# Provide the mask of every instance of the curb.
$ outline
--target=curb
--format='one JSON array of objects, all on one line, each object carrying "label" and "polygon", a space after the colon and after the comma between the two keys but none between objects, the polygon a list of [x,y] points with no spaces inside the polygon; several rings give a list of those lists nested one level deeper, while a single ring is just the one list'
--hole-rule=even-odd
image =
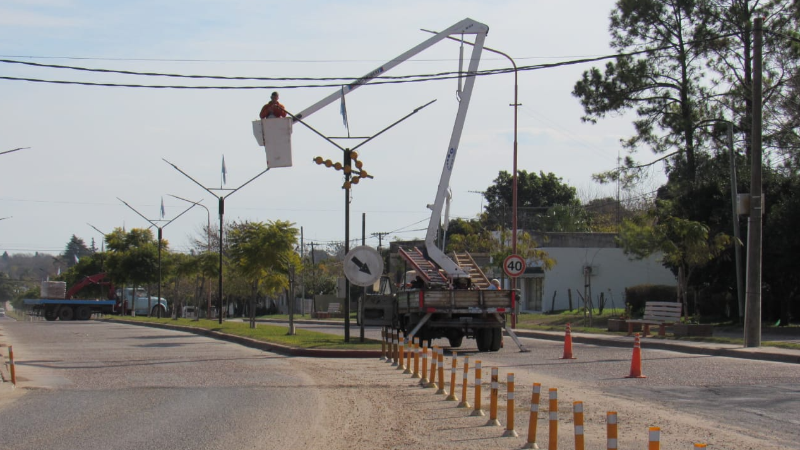
[{"label": "curb", "polygon": [[[800,352],[790,353],[782,353],[780,348],[774,348],[778,351],[764,351],[764,346],[755,351],[742,347],[714,347],[698,345],[688,345],[672,341],[648,340],[644,343],[645,348],[667,350],[690,354],[695,354],[767,361],[800,364]],[[632,346],[631,342],[599,337],[593,337],[585,334],[577,335],[571,334],[572,341],[577,343],[618,347],[628,348]],[[523,337],[557,341],[563,341],[564,337],[563,333],[515,329],[514,331],[518,336]]]},{"label": "curb", "polygon": [[290,347],[285,345],[261,341],[246,337],[238,336],[215,331],[175,325],[157,323],[137,322],[103,319],[99,319],[105,322],[129,324],[134,325],[159,328],[191,333],[211,338],[230,342],[256,349],[280,354],[293,357],[349,358],[380,358],[381,354],[380,350],[347,350],[325,349],[309,349]]}]

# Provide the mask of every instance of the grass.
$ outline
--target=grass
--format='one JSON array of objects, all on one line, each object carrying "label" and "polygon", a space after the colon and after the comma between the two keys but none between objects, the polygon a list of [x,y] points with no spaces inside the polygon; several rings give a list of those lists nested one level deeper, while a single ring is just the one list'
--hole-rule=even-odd
[{"label": "grass", "polygon": [[[595,309],[591,320],[592,326],[588,326],[589,320],[588,315],[584,317],[583,312],[578,310],[568,311],[559,311],[550,314],[528,313],[522,313],[517,316],[517,328],[524,329],[550,331],[563,331],[566,324],[571,323],[571,331],[587,333],[615,335],[627,334],[623,332],[612,332],[607,330],[608,319],[617,319],[625,311],[621,309],[604,309],[603,314],[599,316],[599,311]],[[652,338],[661,339],[702,342],[707,342],[738,345],[744,345],[744,340],[740,338],[718,337],[694,337],[672,336],[660,337],[656,335]],[[778,341],[762,341],[761,346],[800,350],[800,344]],[[720,323],[711,323],[716,327],[729,330],[738,328],[732,327],[728,321]],[[762,331],[767,327],[762,327]]]},{"label": "grass", "polygon": [[145,317],[117,317],[111,317],[112,320],[168,324],[216,331],[233,335],[247,337],[261,341],[285,345],[298,348],[321,349],[376,350],[380,348],[380,341],[366,339],[364,343],[357,342],[358,340],[346,344],[341,336],[300,329],[296,329],[296,334],[291,336],[287,334],[289,326],[273,325],[258,323],[256,328],[251,329],[248,322],[230,322],[226,321],[220,324],[215,320],[202,319],[198,321],[191,319],[180,319]]}]

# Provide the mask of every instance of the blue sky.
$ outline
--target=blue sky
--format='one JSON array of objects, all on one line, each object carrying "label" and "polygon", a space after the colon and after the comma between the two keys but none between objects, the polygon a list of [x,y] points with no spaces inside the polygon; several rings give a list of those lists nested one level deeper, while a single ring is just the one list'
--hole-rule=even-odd
[{"label": "blue sky", "polygon": [[[0,58],[105,69],[228,76],[351,77],[361,76],[430,37],[421,28],[440,30],[468,17],[491,27],[485,44],[511,55],[520,66],[608,54],[608,17],[613,0],[380,2],[352,1],[154,1],[6,0],[0,4]],[[0,156],[0,217],[14,216],[0,222],[0,252],[60,252],[74,233],[88,242],[102,238],[87,222],[106,232],[120,226],[141,227],[148,224],[116,199],[121,198],[151,219],[158,219],[162,195],[168,219],[180,213],[187,205],[166,195],[173,194],[201,202],[210,210],[212,223],[218,221],[216,200],[161,160],[169,160],[204,184],[219,187],[221,159],[225,155],[229,188],[236,187],[265,168],[265,154],[252,137],[251,124],[272,90],[184,90],[105,88],[0,80],[0,151],[26,146],[31,149]],[[364,87],[346,97],[352,135],[372,135],[431,99],[437,102],[363,147],[360,158],[374,178],[354,187],[351,206],[351,237],[361,236],[361,214],[366,213],[367,233],[398,231],[389,240],[422,237],[430,214],[425,206],[433,201],[457,107],[455,80]],[[519,73],[519,169],[555,173],[589,198],[615,190],[592,183],[590,174],[615,167],[620,140],[632,131],[627,117],[612,118],[597,125],[581,124],[581,107],[570,91],[587,65]],[[272,170],[226,200],[226,220],[288,220],[303,228],[306,242],[324,243],[345,238],[341,173],[313,164],[313,156],[341,160],[339,151],[307,130],[296,127],[293,137],[293,167]],[[481,197],[469,191],[484,191],[501,170],[512,171],[513,75],[478,78],[451,181],[454,197],[450,216],[472,218],[480,211]],[[114,75],[0,64],[0,76],[142,84],[222,85],[221,81]],[[456,42],[441,42],[388,74],[403,75],[457,70],[459,49]],[[187,251],[191,237],[207,222],[206,212],[197,208],[163,229],[174,250]],[[280,89],[282,103],[291,111],[300,111],[336,90],[329,88]],[[337,102],[310,117],[308,123],[328,135],[345,135]],[[510,67],[506,59],[485,52],[480,69]],[[377,238],[368,238],[367,245],[377,246]]]}]

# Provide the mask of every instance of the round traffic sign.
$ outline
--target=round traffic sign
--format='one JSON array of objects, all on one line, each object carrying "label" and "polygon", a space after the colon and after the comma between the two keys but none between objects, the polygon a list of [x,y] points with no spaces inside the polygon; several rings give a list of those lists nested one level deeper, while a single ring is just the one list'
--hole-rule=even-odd
[{"label": "round traffic sign", "polygon": [[513,278],[518,277],[524,273],[526,268],[526,264],[524,259],[519,255],[514,254],[509,256],[504,260],[503,265],[503,270],[508,276]]},{"label": "round traffic sign", "polygon": [[350,282],[358,286],[367,286],[371,285],[378,280],[383,272],[384,266],[383,260],[377,250],[367,246],[359,246],[349,251],[344,260],[344,269],[345,275]]}]

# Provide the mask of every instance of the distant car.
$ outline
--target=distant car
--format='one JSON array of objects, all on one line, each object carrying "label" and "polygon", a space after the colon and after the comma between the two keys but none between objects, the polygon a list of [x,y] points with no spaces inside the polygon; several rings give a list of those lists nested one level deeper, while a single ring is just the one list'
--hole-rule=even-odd
[{"label": "distant car", "polygon": [[4,317],[5,316],[5,312],[4,308],[0,308],[0,317]]}]

